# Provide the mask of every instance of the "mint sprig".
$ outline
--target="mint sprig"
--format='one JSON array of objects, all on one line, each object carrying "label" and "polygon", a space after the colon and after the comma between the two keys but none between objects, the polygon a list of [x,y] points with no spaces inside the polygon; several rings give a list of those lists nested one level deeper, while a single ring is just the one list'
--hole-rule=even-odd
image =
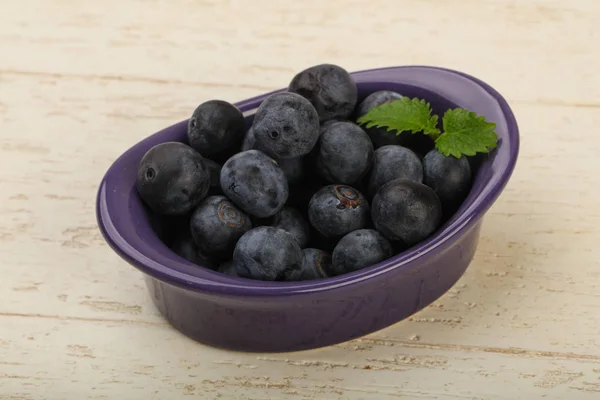
[{"label": "mint sprig", "polygon": [[498,139],[495,132],[496,124],[485,120],[485,116],[479,116],[474,112],[460,108],[451,109],[446,111],[442,119],[443,132],[437,128],[438,116],[433,114],[429,103],[421,99],[404,97],[373,108],[357,120],[358,124],[363,124],[368,128],[375,126],[384,128],[388,131],[396,131],[397,136],[403,132],[420,133],[430,136],[434,139],[436,149],[446,156],[452,156],[459,158],[464,155],[472,156],[478,153],[487,153],[492,149],[496,148]]},{"label": "mint sprig", "polygon": [[446,156],[452,156],[459,158],[463,155],[472,156],[479,152],[486,153],[497,146],[497,136],[495,132],[496,124],[491,122],[487,122],[483,116],[479,116],[475,113],[461,108],[447,110],[442,120],[444,133],[435,140],[436,149]]},{"label": "mint sprig", "polygon": [[407,131],[414,133],[421,132],[431,135],[436,135],[440,133],[437,127],[438,119],[437,115],[432,115],[432,110],[429,103],[424,100],[413,98],[404,97],[372,108],[356,121],[360,124],[365,124],[366,128],[377,127],[385,127],[388,131],[392,130],[396,130],[398,134]]}]

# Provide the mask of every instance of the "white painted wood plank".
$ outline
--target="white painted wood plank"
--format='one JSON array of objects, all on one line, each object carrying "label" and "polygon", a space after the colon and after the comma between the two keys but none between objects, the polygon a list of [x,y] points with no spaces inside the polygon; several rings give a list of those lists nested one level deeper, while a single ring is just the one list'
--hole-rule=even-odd
[{"label": "white painted wood plank", "polygon": [[517,353],[501,350],[443,346],[416,345],[408,347],[396,341],[366,340],[319,350],[291,354],[269,355],[234,353],[208,348],[176,335],[168,327],[130,324],[72,321],[44,320],[43,324],[35,317],[2,318],[3,326],[9,328],[0,348],[0,375],[7,377],[0,382],[0,394],[9,393],[24,399],[38,399],[41,393],[48,399],[83,398],[100,399],[117,397],[124,400],[198,397],[203,398],[246,399],[390,399],[532,399],[597,398],[600,388],[600,357],[587,357],[583,355]]}]

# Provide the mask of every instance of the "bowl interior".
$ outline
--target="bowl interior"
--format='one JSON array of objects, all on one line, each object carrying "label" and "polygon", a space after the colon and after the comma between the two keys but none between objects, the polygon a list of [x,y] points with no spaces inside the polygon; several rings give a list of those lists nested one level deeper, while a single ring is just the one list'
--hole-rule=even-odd
[{"label": "bowl interior", "polygon": [[[186,142],[187,121],[183,121],[149,137],[127,151],[109,169],[98,191],[98,219],[100,228],[111,247],[134,266],[154,277],[177,285],[212,292],[252,294],[288,294],[327,289],[350,284],[393,269],[405,266],[427,253],[451,244],[452,237],[480,219],[502,190],[513,170],[518,152],[518,130],[511,111],[500,95],[484,83],[460,73],[433,67],[398,67],[357,72],[353,74],[359,89],[359,101],[376,90],[393,90],[406,96],[423,98],[430,102],[434,112],[441,117],[446,110],[455,107],[468,108],[496,123],[499,140],[498,147],[489,155],[474,157],[472,165],[476,170],[471,191],[457,212],[452,215],[437,232],[423,242],[392,258],[376,265],[345,275],[312,281],[290,282],[264,282],[232,277],[194,265],[168,249],[169,240],[174,234],[174,230],[187,229],[184,217],[179,224],[172,220],[167,224],[165,218],[153,213],[144,205],[135,188],[137,166],[144,153],[156,144],[168,141]],[[254,112],[268,93],[236,104],[244,113],[248,128],[252,123]]]},{"label": "bowl interior", "polygon": [[[430,103],[434,113],[440,115],[439,125],[441,129],[441,117],[447,109],[458,107],[458,105],[432,91],[422,89],[413,85],[396,83],[374,83],[369,85],[359,84],[359,94],[358,99],[359,103],[366,97],[375,91],[382,90],[390,90],[395,91],[409,97],[419,97],[427,99]],[[166,218],[154,212],[144,204],[139,197],[130,201],[139,202],[144,208],[145,214],[150,221],[153,230],[168,247],[172,240],[184,229],[188,229],[187,223],[188,219],[187,216],[175,218],[171,217]],[[246,130],[250,128],[253,122],[255,112],[262,99],[258,99],[257,101],[252,103],[252,107],[245,111]],[[478,171],[481,164],[482,156],[472,157],[474,170]],[[185,130],[179,130],[177,140],[189,144]],[[456,214],[455,212],[450,218],[446,218],[445,223],[449,222]],[[354,115],[350,119],[355,120]]]}]

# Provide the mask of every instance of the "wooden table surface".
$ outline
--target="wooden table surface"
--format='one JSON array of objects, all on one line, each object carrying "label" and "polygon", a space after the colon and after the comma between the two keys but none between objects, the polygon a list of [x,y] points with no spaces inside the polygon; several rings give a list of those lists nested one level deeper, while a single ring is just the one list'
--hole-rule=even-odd
[{"label": "wooden table surface", "polygon": [[[2,0],[0,14],[0,399],[241,399],[600,399],[600,64],[599,0],[474,0],[306,1],[140,0],[92,2],[80,0]],[[141,274],[117,257],[102,240],[94,216],[96,186],[107,168],[125,149],[153,132],[188,117],[200,102],[216,97],[234,102],[285,86],[296,71],[321,62],[335,62],[351,71],[374,67],[411,64],[438,65],[463,70],[485,80],[502,92],[515,110],[522,133],[522,151],[514,176],[486,219],[476,257],[465,276],[445,296],[410,319],[359,340],[313,351],[279,355],[234,353],[203,346],[178,334],[160,317],[147,296]]]}]

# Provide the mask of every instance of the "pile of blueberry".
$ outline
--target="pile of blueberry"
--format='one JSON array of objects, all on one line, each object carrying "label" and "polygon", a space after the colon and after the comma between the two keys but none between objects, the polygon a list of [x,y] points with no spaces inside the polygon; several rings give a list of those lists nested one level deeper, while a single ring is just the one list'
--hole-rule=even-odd
[{"label": "pile of blueberry", "polygon": [[286,91],[270,95],[260,105],[249,128],[240,110],[226,101],[213,100],[202,103],[195,110],[188,124],[188,144],[177,142],[162,143],[149,150],[140,161],[137,179],[137,189],[149,211],[167,220],[172,229],[161,237],[173,251],[197,265],[244,278],[272,281],[292,281],[325,278],[350,272],[381,262],[424,240],[437,230],[447,216],[455,212],[471,188],[471,168],[468,158],[444,156],[434,148],[433,141],[424,135],[391,131],[379,127],[367,128],[356,123],[356,119],[374,107],[402,97],[399,93],[384,90],[372,93],[359,103],[356,83],[347,71],[337,65],[323,64],[306,69],[295,76]]}]

